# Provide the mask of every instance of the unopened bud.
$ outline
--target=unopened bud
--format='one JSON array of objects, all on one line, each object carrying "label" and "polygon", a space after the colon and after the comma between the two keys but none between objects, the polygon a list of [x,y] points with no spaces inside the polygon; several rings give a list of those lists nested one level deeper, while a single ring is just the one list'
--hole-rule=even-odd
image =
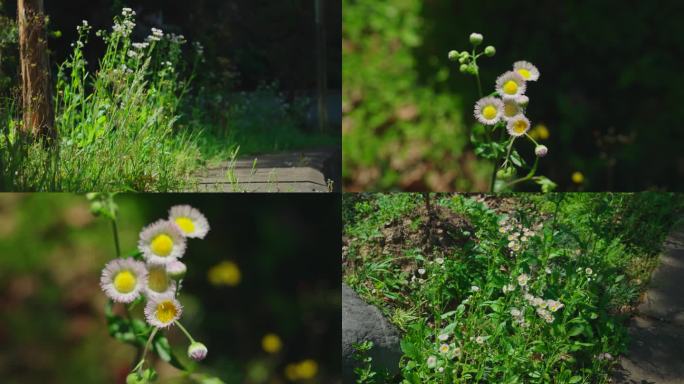
[{"label": "unopened bud", "polygon": [[206,356],[208,352],[207,348],[204,344],[197,342],[193,342],[188,348],[188,357],[192,359],[192,360],[199,361],[203,360]]},{"label": "unopened bud", "polygon": [[475,46],[477,46],[481,44],[483,40],[483,35],[478,33],[471,33],[470,38],[469,36],[470,43],[474,45]]},{"label": "unopened bud", "polygon": [[448,54],[448,59],[451,61],[455,61],[459,59],[460,55],[460,53],[459,52],[455,50],[451,50]]},{"label": "unopened bud", "polygon": [[546,156],[546,155],[548,152],[548,148],[544,145],[538,145],[537,147],[536,145],[535,152],[536,156],[541,158],[542,157]]},{"label": "unopened bud", "polygon": [[490,45],[491,46],[487,46],[484,51],[485,55],[489,57],[493,57],[495,55],[496,51],[495,47]]}]

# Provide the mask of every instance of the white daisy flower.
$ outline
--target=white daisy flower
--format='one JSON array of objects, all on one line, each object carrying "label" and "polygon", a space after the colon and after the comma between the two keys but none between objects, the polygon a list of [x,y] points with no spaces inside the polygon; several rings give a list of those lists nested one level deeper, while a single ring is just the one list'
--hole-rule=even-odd
[{"label": "white daisy flower", "polygon": [[530,128],[530,122],[524,115],[519,115],[515,117],[508,120],[507,127],[508,132],[511,136],[518,137],[522,136],[528,132]]},{"label": "white daisy flower", "polygon": [[520,317],[522,314],[520,310],[516,308],[511,308],[510,313],[513,317]]},{"label": "white daisy flower", "polygon": [[448,340],[449,336],[449,334],[440,334],[438,337],[438,338],[440,341],[444,341]]},{"label": "white daisy flower", "polygon": [[549,299],[546,303],[548,308],[551,312],[555,312],[564,307],[564,304],[563,304],[559,301]]},{"label": "white daisy flower", "polygon": [[526,83],[524,79],[521,75],[516,72],[508,71],[497,78],[495,87],[497,92],[504,98],[516,98],[524,94],[526,90]]},{"label": "white daisy flower", "polygon": [[427,360],[427,364],[428,368],[433,368],[435,367],[437,363],[437,359],[436,356],[429,356]]},{"label": "white daisy flower", "polygon": [[140,233],[138,247],[148,263],[157,264],[166,264],[183,256],[186,246],[186,241],[182,234],[180,229],[176,224],[163,220],[159,220],[144,228]]},{"label": "white daisy flower", "polygon": [[450,348],[448,344],[441,344],[439,348],[439,351],[444,354],[449,352]]},{"label": "white daisy flower", "polygon": [[525,81],[537,81],[540,76],[539,70],[532,63],[525,61],[519,61],[513,64],[514,71],[522,76]]},{"label": "white daisy flower", "polygon": [[113,260],[106,264],[102,271],[100,282],[101,287],[107,296],[116,302],[129,303],[139,297],[146,284],[146,278],[147,272],[143,263],[130,258],[123,258]]},{"label": "white daisy flower", "polygon": [[471,290],[472,292],[476,292],[480,291],[480,288],[477,286],[471,286]]},{"label": "white daisy flower", "polygon": [[146,319],[149,324],[159,328],[164,328],[169,326],[179,319],[182,313],[182,307],[179,301],[170,295],[151,298],[150,299],[145,307],[144,311]]},{"label": "white daisy flower", "polygon": [[507,284],[503,286],[502,290],[504,294],[508,293],[509,292],[513,292],[515,290],[515,286],[511,284]]},{"label": "white daisy flower", "polygon": [[523,273],[517,277],[518,284],[521,286],[526,286],[529,280],[529,276],[528,275]]},{"label": "white daisy flower", "polygon": [[507,98],[503,100],[504,105],[503,114],[503,118],[507,121],[523,113],[523,111],[521,107],[515,99]]},{"label": "white daisy flower", "polygon": [[593,271],[591,268],[587,268],[586,267],[585,272],[587,275],[592,275]]},{"label": "white daisy flower", "polygon": [[210,227],[206,218],[200,211],[188,205],[179,205],[171,208],[169,212],[169,221],[174,222],[181,230],[182,234],[186,237],[203,239],[206,235],[210,228]]},{"label": "white daisy flower", "polygon": [[484,97],[476,102],[474,109],[474,117],[481,123],[487,125],[494,125],[500,121],[503,113],[504,105],[500,99],[493,97]]},{"label": "white daisy flower", "polygon": [[167,296],[175,296],[177,286],[175,281],[172,280],[168,274],[165,265],[160,265],[150,264],[147,268],[148,272],[147,279],[147,283],[145,289],[145,295],[149,298],[155,298]]}]

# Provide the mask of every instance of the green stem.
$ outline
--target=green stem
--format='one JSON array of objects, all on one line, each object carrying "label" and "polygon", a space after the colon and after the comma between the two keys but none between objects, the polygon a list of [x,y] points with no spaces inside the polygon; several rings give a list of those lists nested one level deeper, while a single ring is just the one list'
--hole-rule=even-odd
[{"label": "green stem", "polygon": [[180,322],[176,320],[175,322],[176,324],[183,333],[187,336],[191,343],[194,343],[195,341],[187,330]]},{"label": "green stem", "polygon": [[151,343],[159,329],[155,327],[153,331],[151,333],[146,343],[140,360],[136,366],[134,367],[132,371],[138,370],[139,371],[141,370],[144,363],[146,354],[150,347]]},{"label": "green stem", "polygon": [[521,178],[515,180],[511,182],[506,184],[506,187],[509,187],[519,183],[522,182],[529,180],[533,177],[536,172],[536,171],[538,164],[539,157],[537,157],[536,156],[534,165],[530,172],[525,176]]},{"label": "green stem", "polygon": [[117,226],[116,219],[112,219],[112,227],[115,245],[117,258],[120,258],[121,254],[120,250],[120,246]]},{"label": "green stem", "polygon": [[[499,163],[500,159],[500,154],[498,154],[494,162],[490,186],[490,193],[494,193],[495,185],[497,177],[498,166],[496,165]],[[500,133],[499,139],[498,142],[502,141],[505,129],[502,126]]]}]

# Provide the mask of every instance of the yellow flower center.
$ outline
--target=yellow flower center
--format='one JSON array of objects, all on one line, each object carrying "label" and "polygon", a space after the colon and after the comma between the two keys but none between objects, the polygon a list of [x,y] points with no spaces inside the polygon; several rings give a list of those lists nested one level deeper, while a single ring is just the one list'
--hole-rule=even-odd
[{"label": "yellow flower center", "polygon": [[521,134],[525,132],[527,130],[528,126],[527,122],[526,121],[521,119],[514,122],[513,127],[513,129],[516,133]]},{"label": "yellow flower center", "polygon": [[503,84],[503,92],[509,95],[513,95],[517,93],[518,89],[518,85],[515,81],[511,80],[509,80]]},{"label": "yellow flower center", "polygon": [[195,228],[195,226],[193,222],[190,218],[186,217],[177,217],[175,220],[176,223],[184,233],[189,234],[194,232]]},{"label": "yellow flower center", "polygon": [[153,253],[160,256],[168,256],[172,252],[173,246],[173,240],[169,235],[165,234],[159,234],[152,239],[150,246]]},{"label": "yellow flower center", "polygon": [[175,319],[178,313],[178,309],[172,301],[166,300],[168,301],[163,301],[158,304],[156,310],[156,317],[160,322],[164,323],[168,323]]},{"label": "yellow flower center", "polygon": [[516,71],[525,79],[529,79],[531,76],[531,74],[529,70],[522,68],[521,68]]},{"label": "yellow flower center", "polygon": [[156,292],[165,292],[168,288],[169,284],[169,280],[166,272],[164,268],[153,268],[155,267],[149,269],[148,276],[148,287],[152,290]]},{"label": "yellow flower center", "polygon": [[113,283],[116,290],[121,293],[129,293],[133,291],[136,285],[137,280],[134,274],[127,270],[125,270],[116,274]]},{"label": "yellow flower center", "polygon": [[504,106],[504,112],[507,117],[512,117],[518,114],[518,106],[512,103],[506,103]]},{"label": "yellow flower center", "polygon": [[482,114],[486,119],[490,120],[495,118],[497,114],[497,110],[495,106],[491,105],[488,105],[483,108],[482,113]]}]

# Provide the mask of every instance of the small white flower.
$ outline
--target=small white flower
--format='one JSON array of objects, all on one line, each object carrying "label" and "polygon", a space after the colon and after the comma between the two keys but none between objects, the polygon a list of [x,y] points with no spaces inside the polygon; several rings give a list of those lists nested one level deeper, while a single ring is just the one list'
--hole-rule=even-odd
[{"label": "small white flower", "polygon": [[524,115],[519,115],[507,121],[507,130],[510,135],[514,137],[519,137],[525,135],[529,131],[530,127],[530,121]]},{"label": "small white flower", "polygon": [[448,340],[449,336],[449,334],[448,334],[444,333],[446,334],[441,334],[438,336],[438,340],[443,341],[444,341]]},{"label": "small white flower", "polygon": [[497,92],[504,98],[516,98],[526,93],[526,83],[523,77],[519,73],[511,71],[508,71],[501,75],[497,78],[495,87]]},{"label": "small white flower", "polygon": [[144,264],[131,258],[115,259],[106,264],[102,271],[100,282],[101,287],[107,296],[115,302],[130,303],[139,297],[147,282],[147,271]]},{"label": "small white flower", "polygon": [[445,354],[449,352],[450,348],[448,344],[443,343],[443,344],[440,345],[439,350],[441,353]]},{"label": "small white flower", "polygon": [[482,344],[485,342],[485,338],[481,336],[477,336],[475,339],[475,341],[476,343],[481,345]]},{"label": "small white flower", "polygon": [[503,118],[507,121],[523,113],[523,111],[516,99],[507,98],[503,100],[504,105],[503,112]]},{"label": "small white flower", "polygon": [[526,286],[529,280],[529,276],[528,275],[523,273],[517,277],[518,284],[523,287]]},{"label": "small white flower", "polygon": [[529,103],[529,97],[525,95],[521,95],[515,98],[515,99],[519,106],[524,107],[526,107]]},{"label": "small white flower", "polygon": [[444,263],[444,259],[442,258],[436,258],[435,262],[440,265],[442,265]]},{"label": "small white flower", "polygon": [[437,359],[436,356],[429,356],[427,360],[427,364],[428,368],[432,368],[431,369],[435,367],[437,363]]},{"label": "small white flower", "polygon": [[169,295],[160,297],[152,298],[146,304],[144,311],[146,319],[149,324],[159,328],[164,328],[169,326],[179,319],[182,313],[182,305],[173,296]]},{"label": "small white flower", "polygon": [[545,273],[548,274],[552,274],[552,272],[551,268],[547,267],[545,269]]},{"label": "small white flower", "polygon": [[555,312],[564,307],[564,304],[563,304],[559,301],[549,299],[549,300],[546,301],[548,309],[552,312]]},{"label": "small white flower", "polygon": [[142,50],[148,47],[149,45],[149,43],[147,42],[134,42],[136,43],[132,43],[132,45],[135,49]]},{"label": "small white flower", "polygon": [[426,272],[427,271],[423,268],[419,268],[418,271],[418,272],[420,275],[424,275]]},{"label": "small white flower", "polygon": [[438,370],[439,373],[443,373],[444,369],[444,367],[439,367]]},{"label": "small white flower", "polygon": [[151,264],[147,266],[148,274],[147,283],[145,289],[145,295],[149,298],[168,296],[175,296],[176,288],[176,282],[172,280],[168,274],[165,265],[160,265]]},{"label": "small white flower", "polygon": [[177,225],[168,221],[160,220],[149,225],[142,230],[139,237],[138,247],[148,263],[159,264],[166,264],[183,256],[186,246],[186,241]]},{"label": "small white flower", "polygon": [[169,210],[169,221],[174,222],[181,230],[182,234],[186,237],[203,239],[210,229],[210,227],[206,218],[200,211],[188,205],[180,205],[174,206]]},{"label": "small white flower", "polygon": [[519,317],[523,314],[522,313],[519,309],[515,308],[511,308],[510,313],[513,317]]},{"label": "small white flower", "polygon": [[504,110],[504,104],[500,99],[493,97],[484,97],[476,102],[474,109],[474,117],[481,123],[487,125],[493,125],[497,123],[501,120]]},{"label": "small white flower", "polygon": [[540,76],[539,70],[531,63],[526,61],[519,61],[514,63],[513,67],[515,72],[521,75],[525,81],[537,81]]},{"label": "small white flower", "polygon": [[504,294],[508,293],[509,292],[513,292],[515,290],[515,286],[511,284],[507,284],[503,286],[502,290]]},{"label": "small white flower", "polygon": [[480,288],[477,286],[472,286],[471,289],[472,292],[476,292],[480,291]]},{"label": "small white flower", "polygon": [[587,275],[592,275],[593,271],[591,268],[587,268],[586,267],[585,272]]}]

